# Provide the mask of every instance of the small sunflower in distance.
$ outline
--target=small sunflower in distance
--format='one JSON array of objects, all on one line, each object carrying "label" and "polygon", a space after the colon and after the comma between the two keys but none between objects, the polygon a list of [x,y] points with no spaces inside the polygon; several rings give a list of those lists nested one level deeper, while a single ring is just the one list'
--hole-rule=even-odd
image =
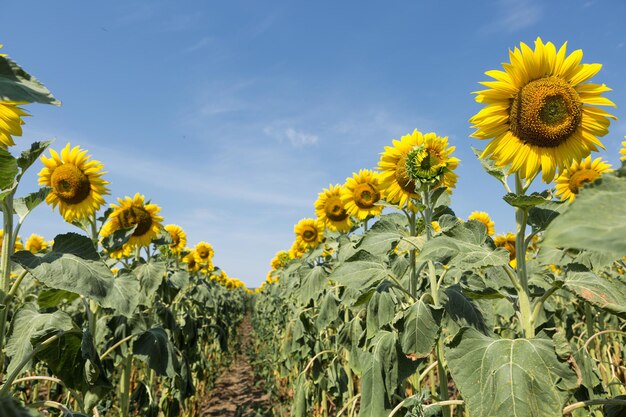
[{"label": "small sunflower in distance", "polygon": [[487,234],[489,236],[493,236],[495,232],[494,228],[495,224],[491,219],[487,212],[473,211],[468,218],[468,220],[474,220],[479,221],[485,225]]},{"label": "small sunflower in distance", "polygon": [[289,255],[287,251],[279,251],[271,261],[271,266],[273,270],[277,270],[283,268],[287,263],[290,259]]},{"label": "small sunflower in distance", "polygon": [[510,232],[509,233],[502,235],[495,236],[494,243],[496,247],[502,247],[506,249],[509,253],[510,261],[510,265],[515,268],[516,266],[516,235]]},{"label": "small sunflower in distance", "polygon": [[359,220],[364,220],[369,216],[377,216],[381,214],[384,206],[377,204],[381,199],[381,194],[378,173],[370,170],[362,169],[357,173],[353,173],[352,177],[347,178],[341,192],[341,199],[345,207],[348,214],[355,217]]},{"label": "small sunflower in distance", "polygon": [[610,164],[604,161],[599,157],[592,161],[590,156],[579,162],[574,162],[558,176],[555,182],[556,195],[560,196],[561,200],[569,200],[570,204],[574,200],[584,184],[595,181],[603,173],[612,171]]},{"label": "small sunflower in distance", "polygon": [[187,264],[187,268],[189,272],[195,272],[199,270],[200,269],[200,265],[196,260],[196,255],[193,249],[186,248],[185,251],[188,252],[182,259],[182,262]]},{"label": "small sunflower in distance", "polygon": [[27,250],[34,254],[42,251],[48,248],[48,244],[42,236],[35,234],[31,234],[27,240],[25,246],[26,250]]},{"label": "small sunflower in distance", "polygon": [[623,141],[622,144],[622,148],[620,151],[620,160],[624,161],[625,159],[626,161],[626,141]]},{"label": "small sunflower in distance", "polygon": [[58,206],[61,214],[67,222],[71,222],[89,218],[105,204],[103,196],[109,194],[109,189],[105,186],[109,183],[100,177],[106,173],[102,171],[103,166],[99,161],[91,160],[86,150],[81,150],[78,145],[71,149],[69,142],[62,150],[60,155],[55,151],[50,149],[51,158],[41,156],[41,160],[44,166],[39,173],[39,185],[51,187],[51,191],[46,198],[46,203],[54,208]]},{"label": "small sunflower in distance", "polygon": [[456,148],[455,146],[448,147],[448,141],[447,137],[440,137],[433,133],[425,133],[423,137],[422,143],[410,151],[407,157],[406,167],[409,177],[415,181],[416,185],[427,185],[432,188],[445,187],[449,190],[455,186],[457,181],[457,175],[452,171],[458,167],[459,159],[451,156]]},{"label": "small sunflower in distance", "polygon": [[307,218],[299,221],[294,227],[294,232],[296,235],[294,246],[297,245],[305,251],[316,248],[322,241],[324,237],[324,225],[323,221]]},{"label": "small sunflower in distance", "polygon": [[602,64],[580,64],[583,54],[580,49],[566,55],[566,42],[558,51],[551,41],[545,44],[537,37],[534,51],[524,43],[509,52],[510,63],[503,63],[504,71],[494,70],[485,72],[496,81],[481,82],[489,89],[476,92],[476,101],[487,105],[480,112],[469,120],[477,131],[471,136],[483,140],[493,139],[482,152],[481,158],[490,157],[500,167],[509,166],[509,173],[518,173],[523,178],[533,179],[541,170],[543,182],[551,183],[557,170],[562,171],[572,160],[580,160],[599,148],[604,148],[598,137],[608,134],[609,118],[616,119],[613,115],[595,106],[616,106],[601,94],[611,90],[603,84],[587,83],[601,68]]},{"label": "small sunflower in distance", "polygon": [[15,144],[12,136],[22,136],[22,125],[24,124],[22,117],[30,115],[17,106],[22,103],[17,103],[4,101],[0,101],[0,147],[5,149],[10,146],[14,146]]},{"label": "small sunflower in distance", "polygon": [[102,228],[100,234],[102,237],[106,237],[121,229],[136,227],[130,238],[121,250],[109,254],[113,257],[127,256],[131,248],[149,246],[162,228],[161,223],[164,218],[157,214],[161,211],[160,207],[155,204],[145,204],[145,197],[137,193],[132,197],[118,198],[118,204],[111,204],[113,211],[109,216],[107,222]]},{"label": "small sunflower in distance", "polygon": [[185,249],[187,242],[187,238],[186,234],[183,229],[179,226],[174,224],[167,224],[164,228],[169,234],[173,242],[169,246],[170,250],[175,253],[180,253]]},{"label": "small sunflower in distance", "polygon": [[195,246],[194,251],[196,255],[196,261],[200,263],[209,263],[214,255],[214,250],[212,246],[208,243],[202,241]]},{"label": "small sunflower in distance", "polygon": [[321,193],[319,193],[317,201],[315,203],[315,212],[317,217],[331,230],[342,232],[348,232],[352,226],[352,222],[345,208],[341,198],[342,187],[339,185],[334,185],[330,184],[328,189],[324,189]]},{"label": "small sunflower in distance", "polygon": [[[24,249],[24,246],[21,240],[21,236],[17,236],[14,247],[14,252],[16,252]],[[4,241],[4,232],[1,228],[0,231],[0,250],[1,252]]]}]

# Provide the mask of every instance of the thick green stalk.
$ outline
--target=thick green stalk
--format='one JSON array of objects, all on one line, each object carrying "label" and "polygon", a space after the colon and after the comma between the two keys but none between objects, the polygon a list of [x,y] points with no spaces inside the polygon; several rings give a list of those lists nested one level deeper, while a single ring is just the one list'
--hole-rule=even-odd
[{"label": "thick green stalk", "polygon": [[129,417],[130,405],[131,376],[132,368],[132,353],[129,352],[127,357],[124,359],[121,378],[120,381],[120,417]]},{"label": "thick green stalk", "polygon": [[[417,280],[416,257],[416,249],[412,249],[409,251],[410,263],[410,276],[409,291],[411,295],[415,298],[417,297]],[[411,212],[409,217],[410,235],[415,236],[417,235],[416,226],[416,216],[415,212]]]},{"label": "thick green stalk", "polygon": [[[521,323],[524,337],[531,338],[535,336],[535,329],[531,304],[526,266],[526,247],[525,238],[526,226],[528,218],[528,211],[524,208],[515,208],[516,220],[516,239],[515,252],[517,277],[521,287],[518,291],[518,297]],[[522,184],[519,174],[516,174],[515,189],[518,195],[525,195],[525,188]]]},{"label": "thick green stalk", "polygon": [[13,232],[13,193],[9,193],[2,204],[3,218],[3,241],[0,259],[0,304],[4,304],[4,308],[0,314],[0,380],[4,372],[4,345],[6,324],[8,313],[8,306],[6,303],[10,285],[10,275],[11,267],[9,258],[13,251],[14,243],[12,240]]}]

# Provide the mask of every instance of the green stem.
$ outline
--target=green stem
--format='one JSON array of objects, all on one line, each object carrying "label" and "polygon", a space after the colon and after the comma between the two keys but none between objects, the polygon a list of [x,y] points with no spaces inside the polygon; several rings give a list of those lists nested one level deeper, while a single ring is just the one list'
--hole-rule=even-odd
[{"label": "green stem", "polygon": [[[524,337],[531,338],[535,336],[535,328],[533,318],[533,313],[531,309],[531,304],[526,265],[526,247],[525,236],[528,213],[527,209],[523,208],[515,208],[516,220],[516,243],[515,248],[516,254],[515,258],[517,263],[516,268],[518,281],[521,287],[518,291],[518,295],[520,318]],[[524,186],[518,173],[515,175],[515,187],[517,195],[524,195],[529,185]]]},{"label": "green stem", "polygon": [[[411,249],[409,252],[410,271],[410,275],[409,292],[415,299],[417,295],[417,280],[416,257],[416,249]],[[411,211],[409,218],[410,234],[412,236],[417,236],[416,225],[416,212]]]},{"label": "green stem", "polygon": [[130,405],[130,399],[132,363],[132,353],[129,353],[127,357],[124,359],[122,373],[120,381],[120,417],[129,417]]},{"label": "green stem", "polygon": [[14,248],[13,233],[13,191],[4,198],[5,199],[2,205],[3,217],[3,241],[0,259],[0,304],[4,304],[5,308],[0,313],[0,380],[3,375],[4,365],[4,349],[5,331],[8,312],[8,307],[6,304],[6,299],[8,294],[10,282],[10,272],[11,270],[9,257],[12,253]]}]

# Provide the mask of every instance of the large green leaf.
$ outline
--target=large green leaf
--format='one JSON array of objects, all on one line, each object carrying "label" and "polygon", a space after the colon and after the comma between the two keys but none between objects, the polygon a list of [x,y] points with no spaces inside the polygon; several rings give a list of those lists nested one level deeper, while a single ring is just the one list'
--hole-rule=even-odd
[{"label": "large green leaf", "polygon": [[493,250],[485,246],[462,241],[445,235],[441,235],[436,237],[425,244],[422,251],[418,257],[418,262],[421,262],[430,260],[440,262],[446,265],[455,266],[463,270],[493,266],[503,266],[508,264],[509,260],[509,254],[507,250],[503,248],[497,248]]},{"label": "large green leaf", "polygon": [[468,413],[473,417],[514,416],[519,417],[561,417],[564,404],[571,394],[567,391],[577,388],[577,379],[575,374],[567,365],[558,360],[552,340],[544,337],[538,337],[531,339],[496,339],[486,336],[471,328],[467,328],[460,331],[445,351],[451,374],[466,402]]},{"label": "large green leaf", "polygon": [[50,288],[70,291],[94,300],[104,307],[115,309],[118,314],[131,315],[138,303],[139,282],[127,274],[115,279],[108,266],[100,259],[90,238],[73,233],[56,236],[52,252],[42,256],[35,255],[27,251],[20,251],[13,255],[12,259],[26,269],[36,278]]},{"label": "large green leaf", "polygon": [[367,314],[366,318],[367,338],[369,339],[378,334],[382,327],[391,323],[395,315],[395,307],[398,303],[393,294],[389,289],[389,286],[383,282],[376,291],[374,291],[367,305]]},{"label": "large green leaf", "polygon": [[478,158],[483,169],[486,172],[490,175],[501,181],[507,176],[507,172],[506,168],[501,167],[497,167],[494,160],[488,157],[484,158],[480,158],[482,151],[476,148],[472,147],[472,150],[476,156]]},{"label": "large green leaf", "polygon": [[454,285],[444,290],[445,298],[444,303],[447,316],[458,326],[464,327],[469,326],[473,327],[484,334],[489,334],[490,330],[486,323],[482,312],[478,306],[473,303],[470,299],[466,297],[460,285]]},{"label": "large green leaf", "polygon": [[[73,329],[74,325],[71,317],[66,313],[59,310],[53,313],[48,313],[40,314],[35,304],[26,304],[20,309],[16,313],[12,321],[12,331],[6,346],[6,355],[11,358],[7,371],[8,374],[12,373],[21,362],[33,352],[32,338],[41,333],[48,333],[54,331],[65,331]],[[30,369],[31,364],[28,361],[22,370],[22,372]]]},{"label": "large green leaf", "polygon": [[166,332],[161,328],[152,328],[141,334],[135,341],[133,345],[133,352],[136,357],[147,363],[149,367],[157,372],[157,374],[166,376],[173,378],[177,375],[178,363],[173,346]]},{"label": "large green leaf", "polygon": [[309,300],[317,300],[322,290],[328,287],[327,283],[328,279],[328,273],[326,267],[318,265],[312,268],[302,268],[299,270],[300,282],[300,289],[297,293],[298,300],[302,306],[308,304]]},{"label": "large green leaf", "polygon": [[615,279],[615,281],[597,275],[590,271],[581,268],[577,271],[568,271],[563,288],[573,293],[580,298],[590,303],[599,308],[626,319],[626,285],[622,282]]},{"label": "large green leaf", "polygon": [[569,207],[548,226],[544,235],[542,246],[582,249],[606,253],[612,255],[616,259],[626,255],[626,211],[622,209],[626,206],[626,177],[620,177],[610,174],[605,174],[599,179],[583,188]]},{"label": "large green leaf", "polygon": [[5,190],[10,188],[14,185],[14,181],[18,173],[17,160],[7,150],[0,147],[0,190]]},{"label": "large green leaf", "polygon": [[390,252],[393,248],[403,237],[408,236],[406,229],[397,222],[395,218],[383,217],[377,222],[364,234],[362,239],[356,246],[357,249],[362,249],[376,256],[383,256]]},{"label": "large green leaf", "polygon": [[411,354],[420,357],[425,357],[430,354],[435,344],[439,334],[441,321],[443,313],[443,308],[436,308],[419,300],[404,312],[404,330],[400,336],[402,351],[407,354]]},{"label": "large green leaf", "polygon": [[380,258],[373,255],[363,250],[360,250],[338,266],[332,273],[330,278],[347,287],[364,290],[378,283],[391,273],[384,261]]},{"label": "large green leaf", "polygon": [[5,101],[51,104],[56,105],[62,104],[53,97],[50,91],[41,83],[37,79],[26,72],[16,63],[6,56],[0,56],[0,100]]},{"label": "large green leaf", "polygon": [[42,415],[33,410],[30,410],[21,405],[18,401],[11,397],[0,397],[0,415],[4,417],[39,417]]},{"label": "large green leaf", "polygon": [[359,417],[378,417],[387,415],[389,413],[387,397],[391,396],[395,390],[398,379],[398,365],[396,345],[396,337],[394,333],[387,331],[380,331],[376,336],[372,342],[372,350],[366,359],[361,384],[361,399]]},{"label": "large green leaf", "polygon": [[23,174],[32,164],[36,162],[41,155],[49,146],[53,141],[48,141],[34,142],[31,144],[29,149],[23,151],[18,158],[17,163],[21,170]]},{"label": "large green leaf", "polygon": [[166,266],[164,262],[157,262],[150,260],[149,262],[138,265],[133,271],[138,278],[140,283],[141,291],[147,302],[151,302],[154,297],[156,291],[163,281],[166,271]]}]

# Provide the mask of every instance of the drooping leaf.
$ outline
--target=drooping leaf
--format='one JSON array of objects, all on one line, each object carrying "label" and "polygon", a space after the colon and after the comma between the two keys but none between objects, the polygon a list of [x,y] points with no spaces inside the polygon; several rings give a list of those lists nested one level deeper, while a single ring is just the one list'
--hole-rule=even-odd
[{"label": "drooping leaf", "polygon": [[361,405],[359,417],[378,417],[387,415],[389,412],[389,404],[388,397],[395,391],[398,380],[398,361],[396,345],[396,337],[394,333],[387,331],[380,331],[372,341],[372,350],[365,359],[364,369],[361,382]]},{"label": "drooping leaf", "polygon": [[133,227],[119,229],[107,236],[102,239],[102,245],[108,252],[112,252],[121,249],[128,241],[132,236],[137,226],[137,225],[131,226]]},{"label": "drooping leaf", "polygon": [[54,289],[45,289],[39,293],[37,298],[37,302],[40,308],[44,308],[57,307],[62,301],[72,302],[80,296],[77,294],[69,291]]},{"label": "drooping leaf", "polygon": [[566,204],[554,201],[549,201],[533,207],[529,210],[528,223],[533,229],[540,230],[545,230],[552,221],[557,218],[560,214],[567,206]]},{"label": "drooping leaf", "polygon": [[571,394],[567,391],[577,388],[577,379],[575,373],[564,363],[560,362],[557,358],[552,340],[542,336],[531,339],[499,339],[488,337],[471,328],[467,328],[460,331],[445,351],[452,376],[466,402],[468,413],[475,417],[509,416],[526,417],[561,417],[564,404]]},{"label": "drooping leaf", "polygon": [[[603,407],[603,413],[605,417],[626,417],[626,405],[622,404],[618,405],[619,404],[608,404]],[[618,395],[613,399],[618,400],[626,401],[626,395]]]},{"label": "drooping leaf", "polygon": [[486,335],[490,333],[490,330],[486,324],[482,312],[478,306],[473,303],[470,299],[465,296],[462,289],[458,284],[445,289],[444,292],[447,299],[445,302],[445,309],[451,319],[459,326],[464,327],[469,326],[473,327],[482,333]]},{"label": "drooping leaf", "polygon": [[436,342],[439,335],[441,321],[443,314],[443,308],[436,308],[419,300],[404,312],[404,327],[403,331],[400,335],[401,346],[404,353],[414,355],[418,357],[425,357],[430,354]]},{"label": "drooping leaf", "polygon": [[44,201],[51,190],[50,188],[44,187],[39,190],[28,195],[27,196],[14,199],[14,211],[18,216],[21,222],[23,222],[27,215],[35,208]]},{"label": "drooping leaf", "polygon": [[134,285],[128,276],[115,278],[108,267],[100,258],[90,238],[73,233],[55,236],[55,243],[51,252],[42,256],[33,254],[27,251],[20,251],[13,255],[12,259],[26,269],[36,278],[50,288],[65,290],[76,293],[94,300],[104,307],[115,309],[118,314],[131,315],[138,302],[138,282]]},{"label": "drooping leaf", "polygon": [[142,294],[144,295],[149,304],[152,300],[155,293],[163,281],[166,271],[166,266],[164,262],[156,262],[151,260],[136,266],[133,272],[139,280]]},{"label": "drooping leaf", "polygon": [[317,300],[322,290],[327,287],[328,273],[325,267],[321,265],[318,265],[312,268],[302,268],[300,271],[300,289],[297,294],[300,304],[304,305],[308,304],[309,300]]},{"label": "drooping leaf", "polygon": [[503,248],[497,248],[493,250],[485,246],[464,242],[448,236],[442,235],[435,238],[427,242],[418,257],[418,262],[421,262],[430,260],[440,262],[446,265],[455,266],[463,270],[493,266],[503,266],[508,264],[509,260],[509,254],[507,250]]},{"label": "drooping leaf", "polygon": [[529,209],[536,206],[543,204],[550,201],[550,199],[543,195],[539,193],[533,193],[529,195],[521,195],[513,193],[507,193],[503,198],[505,202],[514,207],[518,208]]},{"label": "drooping leaf", "polygon": [[190,279],[189,272],[181,270],[173,273],[169,278],[169,280],[172,284],[172,285],[178,289],[181,289],[185,287],[189,284]]},{"label": "drooping leaf", "polygon": [[173,378],[177,375],[178,363],[173,346],[166,332],[161,328],[156,327],[148,330],[141,334],[135,341],[133,345],[133,352],[136,357],[147,363],[150,368],[157,372],[157,374]]},{"label": "drooping leaf", "polygon": [[[626,212],[620,208],[626,207],[626,177],[620,177],[610,174],[605,174],[594,182],[586,185],[580,192],[575,199],[563,212],[558,218],[554,219],[546,230],[541,246],[582,249],[610,254],[614,260],[626,255]],[[602,215],[593,215],[600,212]]]},{"label": "drooping leaf", "polygon": [[403,237],[408,236],[406,229],[391,218],[382,218],[372,226],[370,229],[365,232],[362,239],[356,246],[357,249],[362,249],[376,256],[383,256],[390,252],[393,248]]},{"label": "drooping leaf", "polygon": [[476,156],[479,160],[482,167],[485,172],[497,179],[501,181],[506,177],[507,173],[505,168],[501,167],[497,167],[494,160],[488,157],[486,158],[480,158],[482,151],[473,147],[472,146],[472,150]]},{"label": "drooping leaf", "polygon": [[580,298],[601,309],[617,315],[622,318],[626,318],[626,286],[623,282],[610,280],[604,277],[599,276],[590,271],[581,268],[578,270],[572,270],[568,271],[562,288],[570,291]]},{"label": "drooping leaf", "polygon": [[6,190],[10,188],[14,185],[14,181],[18,173],[17,160],[7,150],[0,147],[0,190]]},{"label": "drooping leaf", "polygon": [[16,63],[7,56],[0,56],[0,100],[4,101],[36,103],[59,105],[62,104],[58,100],[54,98],[49,90],[33,76],[29,74]]},{"label": "drooping leaf", "polygon": [[[33,352],[32,338],[41,333],[49,333],[55,331],[65,331],[73,329],[74,325],[70,316],[66,313],[59,310],[53,313],[39,313],[37,307],[33,304],[26,304],[17,311],[12,322],[12,331],[7,343],[6,348],[7,356],[11,358],[7,371],[8,374],[12,373],[21,362]],[[28,362],[22,371],[24,372],[30,369],[30,362]]]}]

